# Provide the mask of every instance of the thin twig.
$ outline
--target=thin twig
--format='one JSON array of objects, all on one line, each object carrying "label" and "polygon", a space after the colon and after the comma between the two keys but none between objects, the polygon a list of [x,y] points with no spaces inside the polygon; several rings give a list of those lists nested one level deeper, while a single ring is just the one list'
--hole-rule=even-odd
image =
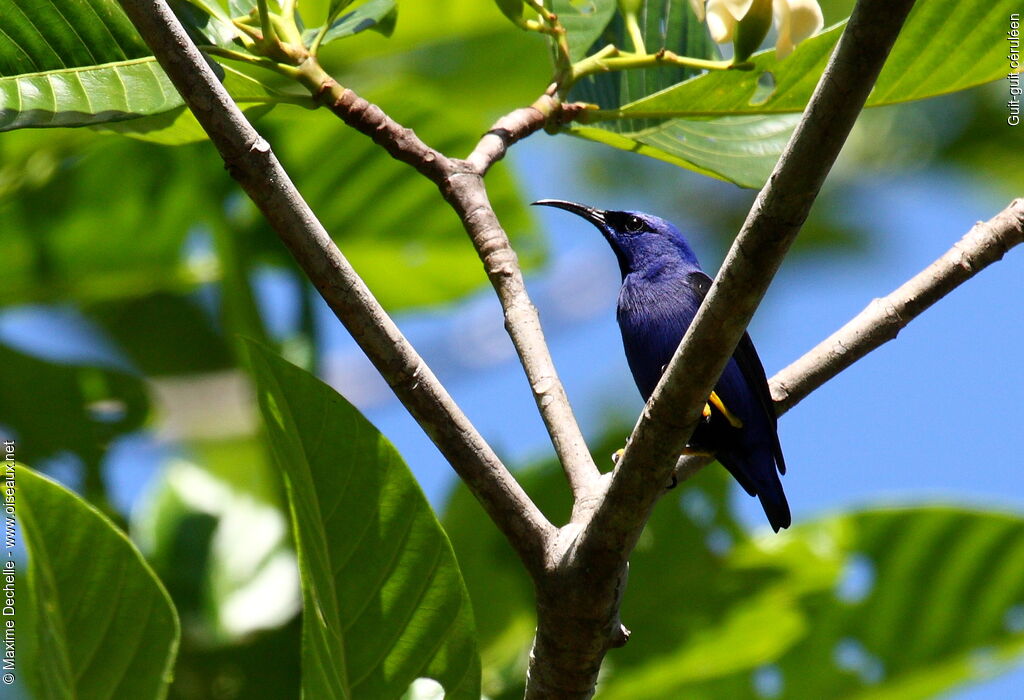
[{"label": "thin twig", "polygon": [[164,0],[120,0],[122,6],[222,156],[230,172],[255,202],[318,290],[414,417],[466,483],[532,572],[543,566],[545,547],[553,529],[398,329],[338,249],[295,188],[265,140],[250,125],[223,88]]},{"label": "thin twig", "polygon": [[1005,209],[987,222],[979,222],[948,251],[925,269],[885,297],[873,300],[866,308],[837,331],[772,378],[771,387],[777,411],[780,415],[791,408],[813,391],[871,351],[896,337],[900,330],[928,308],[989,265],[1000,260],[1011,248],[1024,242],[1024,199],[1016,199]]}]

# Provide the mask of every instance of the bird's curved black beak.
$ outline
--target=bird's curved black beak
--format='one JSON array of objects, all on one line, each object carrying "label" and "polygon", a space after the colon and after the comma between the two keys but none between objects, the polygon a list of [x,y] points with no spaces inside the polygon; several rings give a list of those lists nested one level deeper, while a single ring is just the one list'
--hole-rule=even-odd
[{"label": "bird's curved black beak", "polygon": [[532,205],[550,206],[568,211],[575,214],[600,227],[606,223],[605,211],[581,204],[563,200],[551,199],[542,199],[532,203]]}]

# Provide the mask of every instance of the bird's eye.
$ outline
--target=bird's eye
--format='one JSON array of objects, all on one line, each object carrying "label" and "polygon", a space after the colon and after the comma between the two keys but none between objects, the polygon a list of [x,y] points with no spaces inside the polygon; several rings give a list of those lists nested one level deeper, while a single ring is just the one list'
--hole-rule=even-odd
[{"label": "bird's eye", "polygon": [[643,222],[638,216],[630,216],[625,223],[625,231],[632,233],[637,233],[643,230],[644,226]]}]

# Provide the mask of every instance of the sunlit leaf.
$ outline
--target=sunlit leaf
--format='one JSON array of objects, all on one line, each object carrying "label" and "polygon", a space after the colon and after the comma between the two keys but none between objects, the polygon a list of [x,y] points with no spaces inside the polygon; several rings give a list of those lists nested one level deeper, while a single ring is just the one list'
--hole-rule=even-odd
[{"label": "sunlit leaf", "polygon": [[[712,119],[673,119],[636,131],[617,131],[589,126],[570,126],[565,129],[571,134],[675,164],[697,172],[733,182],[743,187],[758,188],[764,183],[785,147],[798,120],[798,115],[747,115]],[[625,120],[624,125],[636,120]]]},{"label": "sunlit leaf", "polygon": [[19,638],[32,639],[33,654],[24,658],[24,677],[35,698],[61,700],[68,698],[160,698],[165,696],[178,644],[178,617],[164,588],[128,538],[92,506],[54,482],[26,468],[17,467],[18,517],[29,555],[29,576],[21,581],[28,586],[21,604],[31,606],[34,629],[19,629]]},{"label": "sunlit leaf", "polygon": [[[397,0],[370,0],[354,10],[343,15],[334,21],[324,35],[322,45],[371,29],[389,36],[394,29],[398,10]],[[310,45],[321,29],[310,29],[303,33],[303,40],[306,45]]]},{"label": "sunlit leaf", "polygon": [[394,447],[343,398],[309,374],[271,354],[261,346],[250,343],[251,359],[263,416],[275,459],[285,476],[302,576],[304,618],[303,651],[303,692],[308,698],[397,697],[418,677],[432,677],[444,686],[447,698],[479,699],[480,670],[472,614],[466,589],[447,538],[414,479]]},{"label": "sunlit leaf", "polygon": [[[1000,21],[1020,5],[1014,0],[1000,0],[996,2],[953,2],[949,0],[932,1],[916,4],[867,102],[870,107],[924,98],[964,89],[1005,77],[1007,68],[1004,48],[998,43],[1006,37]],[[661,112],[701,115],[786,112],[801,111],[806,104],[846,24],[841,24],[799,45],[794,53],[781,62],[776,60],[772,49],[754,57],[755,70],[749,71],[709,72],[670,90],[624,104],[623,113],[645,115]],[[774,86],[767,99],[754,99],[767,71]],[[975,29],[965,34],[962,27],[968,20]]]}]

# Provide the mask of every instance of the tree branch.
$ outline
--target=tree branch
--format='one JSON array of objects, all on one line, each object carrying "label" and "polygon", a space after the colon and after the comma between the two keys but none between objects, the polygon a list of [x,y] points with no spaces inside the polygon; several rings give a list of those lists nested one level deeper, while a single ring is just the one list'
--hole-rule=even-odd
[{"label": "tree branch", "polygon": [[941,257],[915,276],[885,297],[875,299],[861,312],[841,328],[772,378],[771,387],[777,411],[780,415],[794,406],[813,391],[874,349],[895,338],[900,331],[928,308],[989,265],[1000,260],[1011,248],[1024,242],[1024,199],[1016,199],[1002,211],[987,222],[979,222]]},{"label": "tree branch", "polygon": [[[539,410],[576,500],[583,500],[591,494],[599,475],[555,368],[543,332],[538,314],[529,297],[516,254],[488,199],[482,176],[491,164],[503,156],[508,145],[538,130],[558,109],[557,101],[545,94],[529,108],[517,110],[502,119],[487,133],[467,160],[451,159],[426,145],[413,131],[400,125],[376,106],[340,85],[311,57],[299,66],[297,76],[315,98],[350,126],[370,137],[396,159],[409,164],[439,187],[442,194],[458,215],[474,246],[503,308],[506,328],[516,349]],[[579,108],[567,110],[566,115],[576,114]]]},{"label": "tree branch", "polygon": [[554,529],[536,507],[372,295],[303,200],[264,139],[250,125],[219,82],[164,0],[120,0],[120,3],[224,159],[227,168],[266,217],[320,293],[400,399],[466,483],[513,546],[530,571],[539,571],[544,563],[546,545]]}]

